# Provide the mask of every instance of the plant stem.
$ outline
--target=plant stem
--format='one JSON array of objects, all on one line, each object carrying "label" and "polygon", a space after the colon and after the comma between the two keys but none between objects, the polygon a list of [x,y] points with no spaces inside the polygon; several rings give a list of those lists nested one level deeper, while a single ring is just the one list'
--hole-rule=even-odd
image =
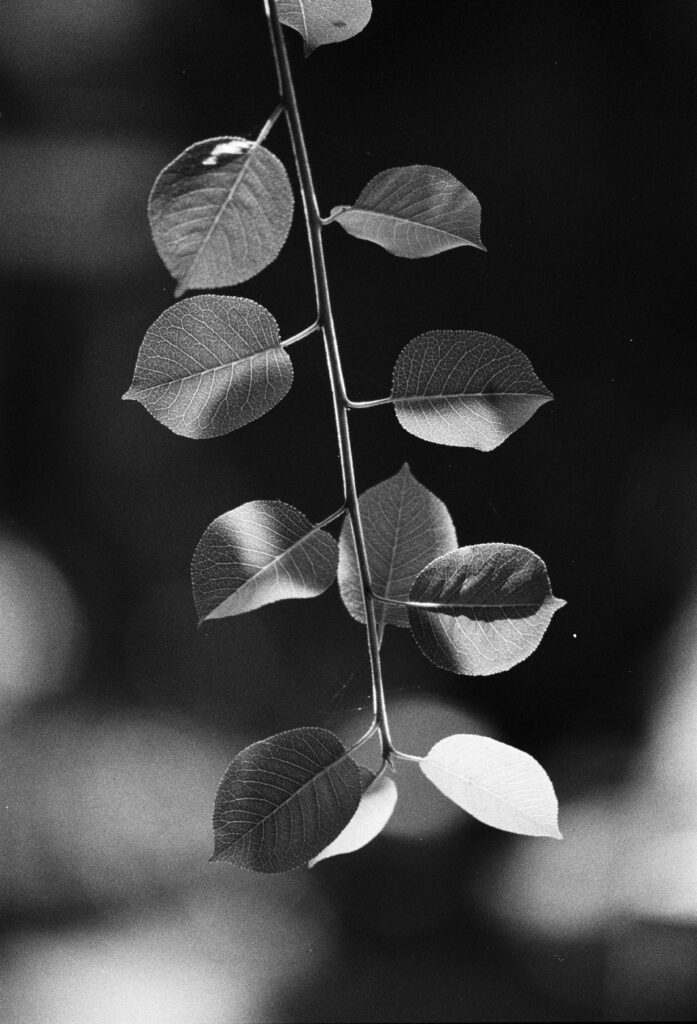
[{"label": "plant stem", "polygon": [[373,692],[374,723],[380,731],[384,759],[388,759],[393,749],[388,724],[380,656],[380,647],[366,546],[361,520],[348,418],[349,405],[332,311],[322,236],[322,224],[284,37],[274,0],[264,0],[281,100],[284,107],[292,143],[305,217],[314,282],[318,319],[323,335],[335,416],[344,498],[352,526],[364,603]]}]

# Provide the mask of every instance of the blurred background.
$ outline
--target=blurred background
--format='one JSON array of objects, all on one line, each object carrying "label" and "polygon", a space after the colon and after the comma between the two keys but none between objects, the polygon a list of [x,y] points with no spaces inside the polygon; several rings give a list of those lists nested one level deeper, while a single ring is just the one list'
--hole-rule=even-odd
[{"label": "blurred background", "polygon": [[[276,102],[262,0],[6,0],[0,34],[0,793],[0,1007],[7,1024],[229,1024],[251,1021],[691,1020],[697,1007],[697,411],[695,402],[697,6],[692,0],[586,3],[467,0],[413,4],[379,0],[364,34],[303,59],[300,38],[288,36],[323,211],[354,200],[371,175],[391,166],[425,162],[449,169],[480,197],[487,254],[464,248],[424,261],[399,260],[334,228],[327,230],[328,261],[348,383],[355,399],[385,396],[396,355],[413,336],[428,329],[476,329],[499,335],[525,351],[557,400],[491,455],[428,445],[402,431],[388,407],[353,416],[361,490],[394,473],[403,462],[451,508],[461,543],[504,541],[527,545],[546,559],[556,593],[568,600],[535,655],[506,674],[481,679],[447,676],[422,657],[405,631],[390,631],[383,649],[397,744],[418,754],[449,732],[484,732],[532,752],[552,775],[560,800],[563,844],[496,833],[461,814],[407,764],[399,766],[400,803],[384,835],[359,853],[285,876],[264,877],[209,863],[214,789],[227,763],[244,744],[283,729],[316,723],[353,738],[368,722],[369,681],[362,629],[345,614],[335,588],[317,601],[287,602],[197,631],[188,581],[190,553],[213,517],[254,498],[281,498],[318,521],[339,505],[337,458],[322,355],[315,338],[293,347],[296,382],[281,407],[237,433],[204,443],[174,436],[134,403],[121,403],[144,332],[173,298],[172,284],[149,239],[145,201],[157,171],[192,141],[222,134],[255,135]],[[279,260],[239,291],[269,307],[287,338],[315,316],[302,224],[299,215]],[[289,164],[288,142],[279,124],[267,143]]]}]

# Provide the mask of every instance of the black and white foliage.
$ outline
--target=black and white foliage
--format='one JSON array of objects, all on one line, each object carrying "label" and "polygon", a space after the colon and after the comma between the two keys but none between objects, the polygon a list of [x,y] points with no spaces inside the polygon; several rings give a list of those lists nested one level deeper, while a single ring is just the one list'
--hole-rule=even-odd
[{"label": "black and white foliage", "polygon": [[221,288],[238,284],[252,277],[271,263],[279,253],[289,233],[294,204],[293,192],[284,166],[278,158],[258,142],[238,137],[225,136],[198,142],[188,148],[163,170],[156,180],[149,199],[148,212],[154,242],[161,257],[177,283],[176,295],[195,289]]},{"label": "black and white foliage", "polygon": [[458,549],[433,560],[416,578],[410,592],[409,620],[413,635],[422,651],[438,666],[449,671],[469,675],[488,675],[506,670],[528,657],[538,646],[554,614],[566,602],[553,596],[545,563],[527,548],[509,544],[481,544]]},{"label": "black and white foliage", "polygon": [[287,393],[294,379],[290,357],[282,346],[276,321],[265,308],[247,298],[209,295],[187,298],[164,311],[148,331],[140,350],[131,387],[124,397],[138,401],[159,421],[176,433],[191,438],[208,438],[225,434],[258,418],[271,410]]},{"label": "black and white foliage", "polygon": [[[381,832],[395,807],[398,789],[392,774],[399,759],[415,761],[432,784],[471,815],[494,827],[524,834],[559,838],[555,792],[541,765],[522,751],[481,736],[453,736],[439,741],[425,757],[401,752],[391,740],[380,647],[386,626],[409,627],[419,649],[440,668],[463,675],[488,675],[508,670],[533,653],[563,601],[554,597],[544,561],[526,548],[504,543],[459,547],[450,511],[404,467],[358,496],[349,418],[372,406],[391,404],[403,428],[427,442],[488,451],[500,445],[552,397],[523,353],[501,338],[471,330],[433,330],[412,339],[397,357],[390,396],[367,402],[352,402],[346,392],[323,249],[323,231],[332,222],[398,256],[417,259],[463,246],[481,249],[479,202],[471,191],[447,171],[421,164],[385,170],[370,181],[352,206],[336,206],[329,217],[320,217],[282,24],[302,34],[307,51],[356,36],[371,18],[370,0],[264,0],[279,88],[279,104],[255,142],[230,135],[193,144],[159,174],[150,197],[149,212],[154,243],[176,282],[176,293],[234,287],[269,266],[287,240],[295,199],[285,167],[262,143],[283,111],[291,135],[316,289],[317,321],[285,343],[271,313],[246,297],[206,294],[183,299],[164,311],[145,335],[127,398],[136,400],[161,423],[186,438],[211,438],[239,428],[272,410],[290,389],[294,372],[285,344],[323,333],[344,485],[341,507],[318,524],[280,499],[252,501],[219,515],[204,531],[192,560],[193,595],[199,622],[236,616],[285,599],[318,597],[337,581],[348,614],[366,627],[373,691],[373,723],[349,751],[333,733],[314,727],[294,729],[250,745],[230,762],[215,798],[213,859],[262,872],[285,871],[359,849]],[[358,767],[350,754],[376,734],[381,742],[382,766],[377,773]],[[343,519],[338,542],[327,530]]]},{"label": "black and white foliage", "polygon": [[305,42],[305,51],[307,56],[317,47],[328,44],[345,41],[359,33],[367,24],[370,19],[372,11],[371,0],[277,0],[277,5],[279,20],[302,35]]},{"label": "black and white foliage", "polygon": [[300,511],[281,501],[252,501],[217,518],[205,531],[195,551],[192,563],[192,581],[194,598],[200,621],[242,614],[283,599],[315,597],[324,592],[334,581],[337,571],[338,551],[336,542],[329,533],[313,525]]},{"label": "black and white foliage", "polygon": [[374,242],[393,254],[412,259],[431,256],[459,246],[470,245],[484,250],[480,236],[481,208],[476,196],[450,173],[436,167],[416,165],[387,170],[378,174],[366,185],[353,205],[333,208],[331,215],[349,234]]},{"label": "black and white foliage", "polygon": [[431,442],[488,451],[496,447],[528,420],[541,405],[551,400],[552,396],[536,375],[527,357],[512,345],[494,336],[472,331],[431,331],[414,338],[401,352],[394,367],[392,397],[397,417],[402,426],[412,434]]},{"label": "black and white foliage", "polygon": [[[417,481],[406,464],[396,475],[369,489],[360,498],[360,510],[368,552],[372,588],[376,594],[396,603],[379,602],[375,613],[379,624],[408,627],[409,619],[406,605],[413,582],[420,570],[435,558],[452,550],[457,544],[455,529],[445,504]],[[340,535],[338,581],[342,599],[349,613],[362,624],[366,622],[361,578],[350,519],[346,518]]]}]

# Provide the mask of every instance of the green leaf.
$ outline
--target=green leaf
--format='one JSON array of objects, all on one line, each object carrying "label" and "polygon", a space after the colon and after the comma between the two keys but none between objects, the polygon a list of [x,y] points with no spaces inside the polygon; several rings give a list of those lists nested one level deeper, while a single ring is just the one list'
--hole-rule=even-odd
[{"label": "green leaf", "polygon": [[199,621],[239,615],[283,599],[314,597],[324,592],[333,582],[337,571],[338,547],[331,535],[313,525],[300,511],[282,501],[252,501],[222,515],[212,522],[202,536],[194,553],[191,570],[194,596]]},{"label": "green leaf", "polygon": [[525,835],[562,838],[557,822],[558,810],[557,800],[549,777],[537,761],[525,752],[490,738],[477,735],[454,735],[438,742],[420,763],[420,767],[426,777],[451,800],[480,821],[499,829]]},{"label": "green leaf", "polygon": [[408,258],[428,257],[456,247],[467,245],[483,249],[480,236],[481,208],[476,196],[451,174],[439,168],[425,165],[414,165],[386,170],[371,179],[352,206],[338,206],[331,211],[331,219],[336,219],[349,234],[374,242],[393,254]]},{"label": "green leaf", "polygon": [[257,142],[234,136],[223,136],[195,143],[176,158],[157,177],[149,198],[148,211],[153,240],[160,256],[177,283],[176,297],[191,289],[209,289],[229,287],[249,279],[273,262],[286,240],[291,224],[294,202],[292,189],[284,167],[277,157]]},{"label": "green leaf", "polygon": [[342,832],[358,808],[362,790],[359,770],[336,735],[320,728],[298,728],[252,744],[239,753],[228,766],[216,794],[213,821],[215,844],[212,860],[229,862],[241,867],[265,873],[281,872],[306,865]]},{"label": "green leaf", "polygon": [[451,446],[470,447],[484,451],[492,450],[528,420],[540,406],[553,399],[552,395],[536,375],[527,357],[514,346],[493,335],[470,331],[432,331],[417,336],[400,353],[394,368],[392,398],[398,420],[407,431],[425,440]]},{"label": "green leaf", "polygon": [[316,48],[323,45],[344,41],[356,35],[365,28],[372,14],[371,0],[275,0],[280,22],[301,34],[305,42],[305,52],[307,56]]},{"label": "green leaf", "polygon": [[308,863],[311,868],[324,859],[356,851],[369,843],[381,832],[388,822],[394,810],[397,799],[397,788],[395,782],[388,775],[384,774],[369,784],[363,793],[357,811],[337,838]]},{"label": "green leaf", "polygon": [[529,656],[538,646],[554,614],[566,602],[553,596],[545,563],[528,548],[502,543],[490,543],[461,548],[434,560],[417,577],[411,589],[410,600],[435,607],[409,607],[409,621],[413,636],[423,653],[436,665],[452,672],[468,675],[489,675],[507,670]]},{"label": "green leaf", "polygon": [[[360,496],[359,503],[368,556],[372,587],[377,594],[395,600],[407,601],[414,578],[432,559],[453,549],[457,544],[456,532],[445,504],[416,480],[406,464],[397,474],[369,489]],[[365,622],[361,582],[350,520],[346,517],[340,536],[338,581],[343,602],[350,614],[361,623]],[[408,628],[409,622],[407,608],[376,602],[375,608],[378,625],[382,627],[387,624]]]},{"label": "green leaf", "polygon": [[148,331],[139,352],[132,385],[123,398],[140,402],[156,419],[177,434],[191,438],[208,438],[225,434],[258,418],[270,410],[287,394],[293,380],[293,370],[289,356],[283,347],[276,321],[264,307],[246,298],[210,295],[186,298],[164,311]]}]

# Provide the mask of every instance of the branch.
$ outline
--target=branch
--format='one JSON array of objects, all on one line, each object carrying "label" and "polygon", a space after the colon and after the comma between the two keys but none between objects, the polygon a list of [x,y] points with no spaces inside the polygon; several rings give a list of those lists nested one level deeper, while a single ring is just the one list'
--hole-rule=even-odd
[{"label": "branch", "polygon": [[387,718],[380,655],[380,644],[371,586],[367,550],[361,520],[348,418],[349,400],[347,396],[339,348],[333,318],[322,236],[322,224],[284,37],[274,0],[264,0],[281,101],[284,107],[293,148],[295,164],[299,180],[306,224],[317,306],[317,318],[322,331],[333,402],[345,502],[351,521],[364,602],[373,691],[374,724],[378,727],[382,740],[383,758],[387,759],[393,751]]}]

